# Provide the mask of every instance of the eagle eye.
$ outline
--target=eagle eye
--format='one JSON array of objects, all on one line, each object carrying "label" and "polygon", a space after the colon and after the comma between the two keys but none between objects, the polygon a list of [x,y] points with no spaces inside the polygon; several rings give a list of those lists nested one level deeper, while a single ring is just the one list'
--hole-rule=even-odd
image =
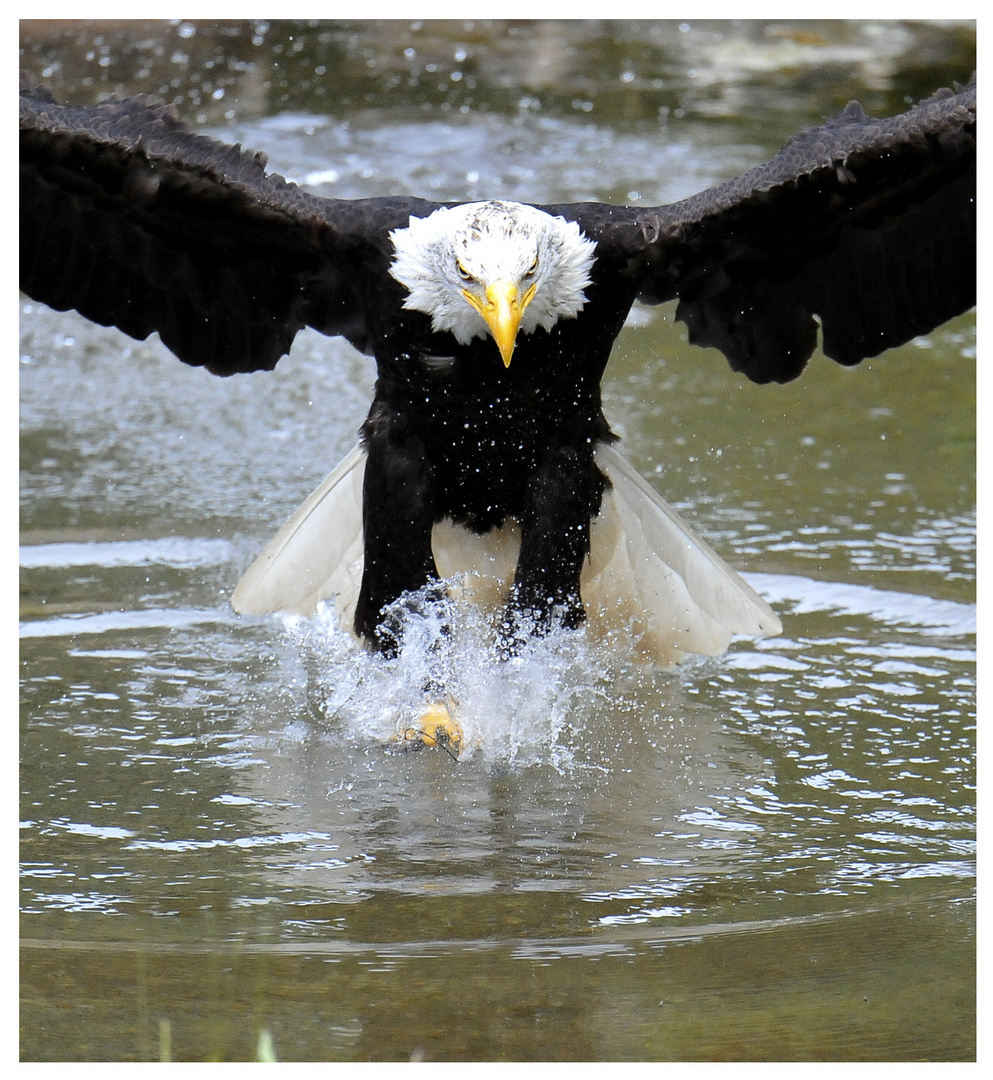
[{"label": "eagle eye", "polygon": [[457,271],[461,278],[467,281],[472,280],[472,276],[468,270],[464,266],[460,259],[456,259],[456,265]]}]

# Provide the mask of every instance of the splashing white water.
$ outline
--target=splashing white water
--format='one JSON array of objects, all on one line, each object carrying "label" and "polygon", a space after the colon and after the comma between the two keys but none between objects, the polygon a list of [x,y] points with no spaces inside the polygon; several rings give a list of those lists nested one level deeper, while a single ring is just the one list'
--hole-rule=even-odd
[{"label": "splashing white water", "polygon": [[387,659],[361,647],[352,635],[337,627],[332,604],[323,604],[316,618],[285,617],[287,635],[306,666],[311,703],[350,740],[395,744],[399,733],[415,724],[421,708],[430,697],[444,696],[453,702],[463,733],[462,759],[480,754],[493,763],[527,765],[542,762],[564,772],[573,766],[577,739],[602,709],[618,707],[610,671],[616,672],[616,644],[589,639],[583,630],[559,630],[527,640],[519,655],[506,661],[498,656],[492,622],[476,608],[459,608],[456,619],[439,603],[419,602],[415,613],[405,613],[402,651],[396,659]]}]

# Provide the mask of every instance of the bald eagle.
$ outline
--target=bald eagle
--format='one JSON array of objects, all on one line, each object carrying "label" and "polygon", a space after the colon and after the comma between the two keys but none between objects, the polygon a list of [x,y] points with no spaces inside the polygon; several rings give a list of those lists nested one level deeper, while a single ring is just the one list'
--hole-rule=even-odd
[{"label": "bald eagle", "polygon": [[824,354],[849,366],[926,332],[975,304],[975,85],[940,92],[900,116],[873,120],[854,102],[827,124],[798,133],[769,163],[672,206],[634,207],[589,203],[535,206],[502,200],[449,206],[408,196],[343,201],[316,197],[266,170],[266,157],[187,131],[172,109],[140,97],[81,108],[57,104],[43,89],[21,86],[21,289],[34,299],[143,339],[153,332],[183,361],[221,375],[272,369],[303,327],[343,337],[377,362],[377,386],[358,446],[312,495],[243,578],[232,599],[241,612],[312,611],[327,599],[372,647],[394,654],[403,633],[403,614],[420,596],[496,598],[499,648],[511,654],[528,635],[592,620],[630,619],[646,651],[668,663],[687,653],[718,654],[735,634],[775,634],[781,626],[770,608],[675,515],[622,458],[602,410],[600,384],[613,344],[635,300],[653,304],[675,299],[692,343],[721,349],[733,368],[758,383],[790,381],[801,373],[821,336]]}]

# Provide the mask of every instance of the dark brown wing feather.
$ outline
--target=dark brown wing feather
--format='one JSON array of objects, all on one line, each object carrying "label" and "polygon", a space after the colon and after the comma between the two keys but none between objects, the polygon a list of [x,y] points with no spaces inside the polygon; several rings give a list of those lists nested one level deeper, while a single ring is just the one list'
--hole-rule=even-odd
[{"label": "dark brown wing feather", "polygon": [[387,265],[389,229],[406,224],[411,213],[427,214],[438,205],[411,199],[339,201],[312,197],[277,175],[265,174],[265,157],[186,131],[172,109],[139,97],[82,109],[57,105],[42,91],[21,92],[20,285],[29,296],[59,310],[75,309],[91,320],[144,340],[154,330],[180,359],[222,375],[273,368],[303,325],[346,337],[362,350],[368,349],[368,331],[357,270],[363,263]]},{"label": "dark brown wing feather", "polygon": [[588,204],[557,209],[580,221],[587,234],[600,240],[604,254],[631,255],[627,271],[639,279],[639,299],[652,303],[678,298],[677,317],[687,323],[691,342],[720,349],[735,368],[757,382],[788,381],[800,374],[817,343],[817,319],[821,322],[824,354],[847,366],[908,341],[976,304],[976,91],[974,85],[957,93],[945,89],[903,115],[883,120],[870,119],[854,101],[828,124],[797,134],[770,163],[677,204],[638,210]]}]

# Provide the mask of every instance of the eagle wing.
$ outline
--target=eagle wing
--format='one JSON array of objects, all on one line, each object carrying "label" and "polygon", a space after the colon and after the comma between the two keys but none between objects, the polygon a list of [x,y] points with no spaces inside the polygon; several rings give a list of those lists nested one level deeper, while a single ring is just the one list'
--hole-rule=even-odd
[{"label": "eagle wing", "polygon": [[438,205],[409,197],[347,201],[313,197],[266,168],[266,157],[186,130],[173,109],[140,96],[89,107],[58,106],[43,90],[22,89],[20,105],[20,286],[27,295],[58,310],[75,309],[95,323],[115,326],[138,340],[157,330],[165,345],[186,363],[223,375],[273,368],[301,328],[309,325],[327,334],[344,336],[362,351],[369,351],[369,329],[361,296],[363,262],[381,265],[385,288],[401,289],[387,276],[389,231],[431,211]]},{"label": "eagle wing", "polygon": [[599,242],[598,255],[613,262],[621,275],[632,275],[638,299],[652,304],[678,298],[676,317],[687,324],[691,343],[720,348],[735,369],[757,382],[786,382],[799,375],[816,346],[819,321],[824,354],[849,366],[928,331],[976,304],[976,87],[955,91],[943,90],[902,115],[882,120],[869,118],[855,101],[825,125],[800,132],[768,163],[679,203],[637,210],[591,203],[545,208],[579,221],[585,233]]}]

